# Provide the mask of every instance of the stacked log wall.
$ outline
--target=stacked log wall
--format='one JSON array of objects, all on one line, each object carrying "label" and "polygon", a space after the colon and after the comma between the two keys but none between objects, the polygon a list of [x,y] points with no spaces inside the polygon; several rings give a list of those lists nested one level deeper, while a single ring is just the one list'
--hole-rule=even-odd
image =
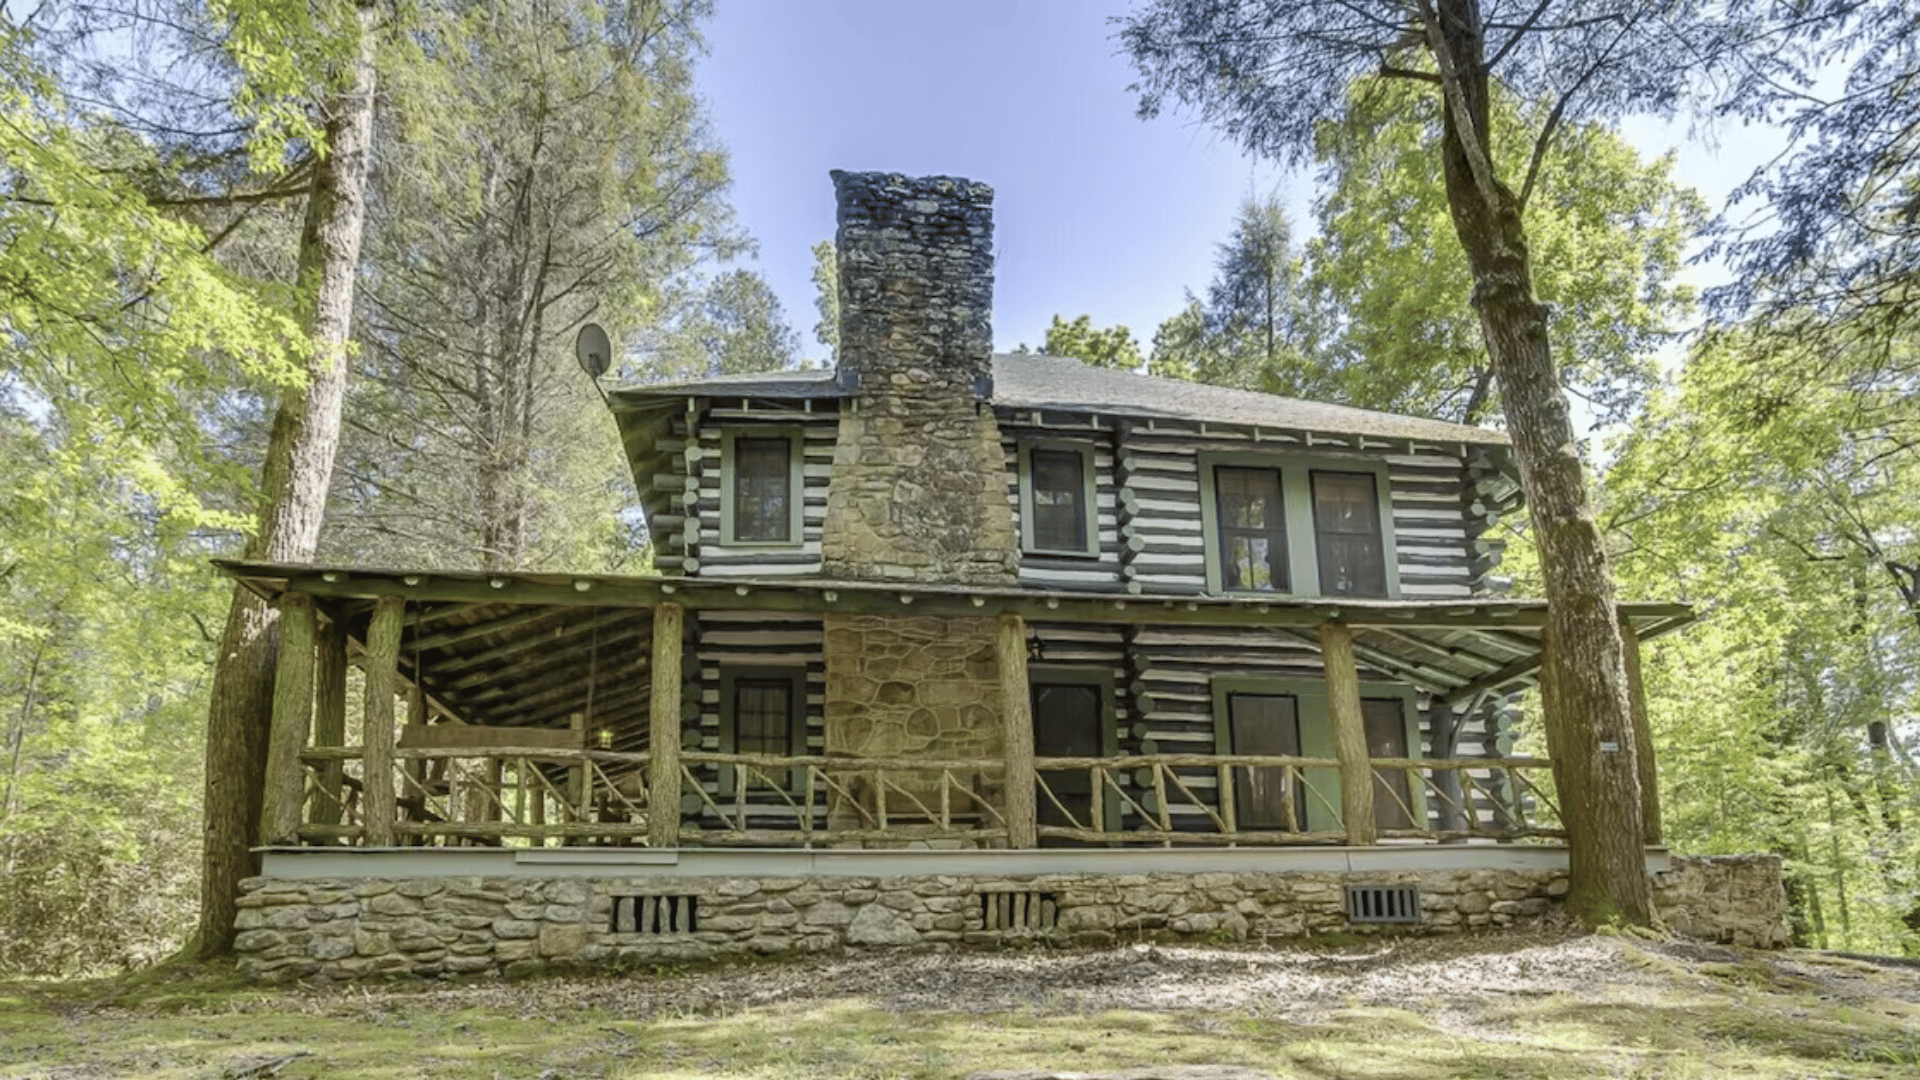
[{"label": "stacked log wall", "polygon": [[1290,458],[1339,459],[1387,467],[1400,596],[1409,599],[1466,598],[1484,585],[1489,567],[1486,534],[1499,512],[1469,473],[1469,452],[1457,445],[1273,432],[1193,423],[1114,421],[1007,408],[1000,411],[1010,502],[1018,516],[1020,504],[1019,447],[1040,439],[1087,443],[1094,452],[1099,555],[1079,558],[1023,552],[1019,581],[1030,587],[1128,593],[1199,595],[1207,591],[1201,455],[1214,452],[1271,454],[1277,464]]},{"label": "stacked log wall", "polygon": [[[822,620],[816,615],[770,612],[708,612],[697,614],[691,671],[697,671],[697,707],[688,711],[689,741],[707,753],[732,753],[735,748],[722,745],[723,669],[780,669],[804,671],[804,754],[815,757],[825,752],[825,667]],[[749,790],[747,826],[751,828],[796,829],[794,810],[777,794],[758,783]],[[710,799],[729,810],[734,806],[734,795],[722,793],[719,767],[697,765],[693,771]],[[708,830],[726,827],[703,802],[685,815],[686,822]],[[815,826],[825,826],[825,800],[816,807]]]}]

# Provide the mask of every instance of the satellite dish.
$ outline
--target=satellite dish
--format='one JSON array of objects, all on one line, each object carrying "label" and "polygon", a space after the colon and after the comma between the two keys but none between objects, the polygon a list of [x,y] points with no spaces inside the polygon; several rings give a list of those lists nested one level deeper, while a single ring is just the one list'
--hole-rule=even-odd
[{"label": "satellite dish", "polygon": [[611,359],[611,344],[608,335],[598,324],[590,322],[582,326],[576,337],[576,357],[581,368],[591,380],[596,380],[609,370]]}]

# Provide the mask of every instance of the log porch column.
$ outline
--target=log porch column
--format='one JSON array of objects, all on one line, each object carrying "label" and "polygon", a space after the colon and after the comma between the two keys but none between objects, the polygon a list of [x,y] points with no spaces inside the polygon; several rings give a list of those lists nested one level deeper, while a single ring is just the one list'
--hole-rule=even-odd
[{"label": "log porch column", "polygon": [[676,603],[659,603],[653,610],[648,796],[648,845],[658,848],[677,846],[680,823],[682,660],[683,608]]},{"label": "log porch column", "polygon": [[1027,662],[1026,627],[1023,617],[1015,612],[1000,616],[997,641],[998,662],[1003,698],[1004,750],[1006,765],[1003,806],[1008,832],[1008,846],[1014,849],[1037,848],[1037,802],[1031,695]]},{"label": "log porch column", "polygon": [[[316,748],[337,748],[346,746],[347,637],[345,625],[337,619],[330,619],[317,630],[316,668],[314,693],[313,744]],[[310,821],[320,825],[340,825],[343,820],[344,796],[344,762],[336,759],[322,763],[319,772],[319,794],[309,812]]]},{"label": "log porch column", "polygon": [[256,840],[263,845],[296,842],[304,797],[304,776],[300,755],[306,744],[313,710],[315,614],[313,597],[302,593],[286,593],[279,599],[280,638],[273,697],[260,832]]},{"label": "log porch column", "polygon": [[1622,617],[1618,619],[1622,643],[1636,757],[1637,774],[1641,795],[1644,844],[1658,847],[1663,841],[1663,827],[1657,782],[1655,753],[1643,686],[1638,636],[1629,619]]},{"label": "log porch column", "polygon": [[1331,725],[1341,780],[1343,819],[1347,846],[1371,846],[1377,841],[1373,802],[1373,777],[1360,697],[1352,630],[1339,622],[1324,622],[1318,630],[1328,694]]},{"label": "log porch column", "polygon": [[395,845],[396,801],[394,770],[395,729],[395,693],[405,602],[400,596],[382,596],[376,600],[370,620],[363,665],[364,675],[362,845],[374,848]]}]

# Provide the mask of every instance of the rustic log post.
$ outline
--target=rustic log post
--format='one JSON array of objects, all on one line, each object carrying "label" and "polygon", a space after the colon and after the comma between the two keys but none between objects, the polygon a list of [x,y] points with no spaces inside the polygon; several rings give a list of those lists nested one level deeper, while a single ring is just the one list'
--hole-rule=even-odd
[{"label": "rustic log post", "polygon": [[[452,760],[442,758],[431,764],[425,759],[410,759],[403,766],[412,784],[412,795],[417,796],[421,813],[416,818],[421,821],[426,820],[428,782],[432,768],[448,772],[448,808],[454,807],[451,771],[454,767]],[[406,726],[410,728],[423,728],[428,725],[429,718],[417,655],[415,668],[406,698]],[[406,820],[415,820],[416,816],[410,808],[402,806],[399,811]],[[431,838],[418,837],[409,839],[410,844],[428,844]]]},{"label": "rustic log post", "polygon": [[1342,810],[1348,846],[1371,846],[1376,840],[1373,800],[1373,778],[1363,716],[1351,629],[1340,622],[1321,623],[1318,632],[1328,693],[1330,718],[1342,789]]},{"label": "rustic log post", "polygon": [[[588,774],[583,758],[579,763],[569,766],[566,788],[567,807],[563,819],[577,823],[586,823],[588,819],[587,800],[589,791]],[[586,718],[584,713],[572,713],[569,718],[569,728],[576,734],[575,750],[583,750],[586,746]]]},{"label": "rustic log post", "polygon": [[1004,745],[1006,764],[1003,803],[1010,849],[1028,849],[1037,847],[1037,817],[1034,739],[1027,657],[1026,625],[1022,616],[1011,613],[1000,616],[997,646],[1003,702]]},{"label": "rustic log post", "polygon": [[279,600],[281,632],[274,689],[264,790],[264,801],[258,843],[265,845],[296,842],[304,799],[304,767],[299,757],[307,742],[313,707],[315,610],[312,596],[301,593],[286,593]]},{"label": "rustic log post", "polygon": [[394,771],[395,727],[395,693],[405,602],[401,596],[382,596],[376,600],[370,621],[363,664],[364,676],[364,707],[362,740],[364,756],[362,846],[379,847],[395,845],[396,803]]},{"label": "rustic log post", "polygon": [[648,818],[648,842],[653,848],[674,847],[678,842],[681,807],[680,780],[683,608],[675,603],[661,603],[654,608],[650,710]]},{"label": "rustic log post", "polygon": [[[337,618],[331,618],[318,628],[317,637],[312,744],[317,748],[336,748],[346,746],[347,637],[345,625]],[[319,769],[319,792],[309,812],[309,819],[318,825],[340,825],[343,820],[344,794],[344,761],[336,759],[324,762]]]},{"label": "rustic log post", "polygon": [[1619,621],[1626,675],[1642,809],[1644,842],[1650,847],[1663,844],[1663,826],[1657,781],[1655,752],[1643,685],[1638,635],[1628,618],[1621,617]]},{"label": "rustic log post", "polygon": [[[1465,831],[1469,826],[1469,818],[1465,810],[1464,794],[1458,769],[1434,770],[1433,778],[1438,800],[1437,828],[1442,831]],[[1451,704],[1436,694],[1428,707],[1428,724],[1433,746],[1433,757],[1452,760],[1457,754],[1459,724]]]}]

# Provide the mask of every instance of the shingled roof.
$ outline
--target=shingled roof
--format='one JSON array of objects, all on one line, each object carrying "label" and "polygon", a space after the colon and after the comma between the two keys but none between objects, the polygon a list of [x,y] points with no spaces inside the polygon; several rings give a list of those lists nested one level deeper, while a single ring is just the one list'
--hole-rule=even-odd
[{"label": "shingled roof", "polygon": [[[1503,445],[1509,441],[1505,433],[1490,429],[1096,367],[1072,358],[1025,354],[995,354],[991,402],[999,407],[1305,430],[1333,434],[1357,434],[1383,438]],[[699,396],[737,396],[794,400],[849,397],[858,392],[839,383],[831,369],[763,372],[670,383],[627,386],[610,395],[616,410],[655,407],[663,400]]]}]

